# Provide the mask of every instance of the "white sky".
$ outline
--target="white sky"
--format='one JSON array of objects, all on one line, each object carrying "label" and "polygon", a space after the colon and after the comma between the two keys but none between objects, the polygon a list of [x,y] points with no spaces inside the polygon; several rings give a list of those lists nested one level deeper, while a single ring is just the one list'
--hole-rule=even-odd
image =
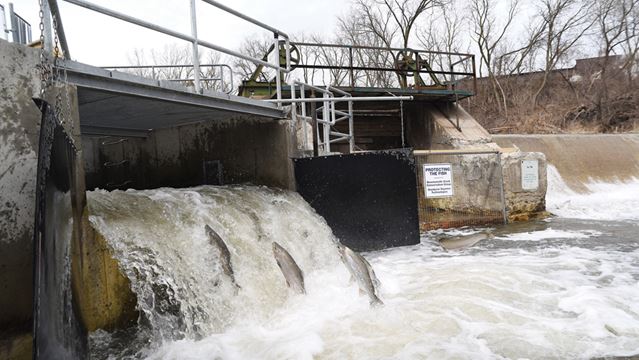
[{"label": "white sky", "polygon": [[[186,45],[186,42],[73,5],[62,0],[58,0],[73,59],[85,63],[96,66],[130,65],[129,59],[135,49],[144,49],[147,56],[150,49],[162,50],[166,44]],[[347,14],[351,4],[351,0],[217,0],[222,3],[245,14],[294,36],[302,33],[311,34],[315,33],[324,34],[323,39],[330,39],[336,28],[338,16]],[[242,41],[248,37],[270,37],[269,32],[201,1],[197,0],[198,22],[198,34],[201,39],[237,51]],[[189,0],[86,0],[94,3],[168,28],[186,34],[191,34]],[[12,0],[15,11],[31,23],[34,40],[39,36],[38,0]],[[505,43],[518,41],[525,31],[525,27],[534,10],[529,1],[523,1],[515,22],[509,32]],[[460,35],[464,42],[461,51],[478,52],[467,31]],[[500,0],[496,9],[498,21],[506,13],[508,0]],[[465,0],[457,0],[459,13],[464,12]],[[0,0],[0,4],[7,5],[10,0]],[[421,25],[428,20],[427,16],[421,18]],[[465,27],[469,27],[468,20],[464,19]],[[582,49],[589,53],[593,49]],[[580,52],[576,57],[585,55]]]},{"label": "white sky", "polygon": [[[153,48],[160,49],[166,44],[174,43],[186,44],[186,42],[131,24],[58,0],[59,5],[73,60],[97,66],[129,65],[128,57],[135,48],[149,49]],[[347,0],[217,0],[221,3],[282,31],[288,34],[311,33],[331,34],[336,26],[337,16],[347,12],[351,2]],[[191,34],[189,0],[88,0],[88,1],[171,29],[186,34]],[[198,36],[204,40],[230,49],[237,50],[242,40],[248,36],[268,36],[269,32],[201,1],[197,0],[196,5],[198,16]],[[34,40],[39,37],[38,0],[13,0],[14,11],[31,23]],[[7,6],[10,1],[0,0],[0,4]]]}]

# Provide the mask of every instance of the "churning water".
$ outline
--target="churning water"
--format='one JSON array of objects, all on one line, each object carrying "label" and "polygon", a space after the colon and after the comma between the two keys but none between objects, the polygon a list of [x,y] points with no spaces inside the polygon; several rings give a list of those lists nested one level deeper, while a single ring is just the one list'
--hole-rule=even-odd
[{"label": "churning water", "polygon": [[[107,239],[137,295],[141,318],[137,327],[117,333],[98,331],[91,335],[92,355],[96,358],[205,359],[543,359],[592,358],[639,355],[639,182],[620,184],[590,184],[591,194],[577,194],[568,189],[552,167],[549,171],[548,209],[559,216],[543,221],[494,228],[495,237],[463,251],[444,251],[437,243],[438,238],[479,230],[463,229],[425,233],[421,244],[365,254],[372,264],[382,284],[380,294],[385,306],[371,308],[340,262],[333,237],[326,223],[297,194],[258,187],[206,187],[141,191],[91,192],[89,196],[92,223]],[[298,295],[288,290],[272,255],[271,240],[287,248],[306,274],[307,295]],[[220,269],[216,255],[203,230],[207,223],[227,241],[240,290],[236,292]]]}]

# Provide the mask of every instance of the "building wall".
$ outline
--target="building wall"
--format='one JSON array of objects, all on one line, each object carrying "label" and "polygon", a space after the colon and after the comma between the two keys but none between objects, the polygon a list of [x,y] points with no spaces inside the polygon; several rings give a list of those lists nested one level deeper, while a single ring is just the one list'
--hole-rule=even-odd
[{"label": "building wall", "polygon": [[199,123],[152,131],[147,138],[87,137],[83,138],[83,145],[86,150],[87,189],[100,188],[108,189],[119,188],[155,188],[164,186],[177,187],[197,186],[210,181],[212,177],[205,181],[204,161],[219,161],[223,167],[222,184],[251,183],[289,189],[294,189],[294,183],[291,158],[294,150],[293,128],[290,122],[285,120],[275,121],[246,116],[239,116],[233,119],[224,121],[204,121]]},{"label": "building wall", "polygon": [[[20,332],[30,332],[32,317],[32,282],[33,232],[35,208],[35,194],[39,132],[41,114],[32,99],[40,96],[40,79],[37,70],[40,60],[40,54],[38,50],[0,40],[0,160],[0,230],[0,327],[3,337],[8,339]],[[70,115],[64,125],[77,141],[79,137],[79,127],[75,91],[73,87],[67,86],[64,90],[70,99]],[[55,102],[55,94],[49,94],[44,98],[51,103]]]}]

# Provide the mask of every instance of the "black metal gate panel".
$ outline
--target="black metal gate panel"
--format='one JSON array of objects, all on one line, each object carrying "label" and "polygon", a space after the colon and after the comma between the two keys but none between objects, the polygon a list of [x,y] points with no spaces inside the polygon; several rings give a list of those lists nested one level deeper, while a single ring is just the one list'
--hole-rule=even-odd
[{"label": "black metal gate panel", "polygon": [[297,191],[326,221],[343,244],[357,251],[368,251],[400,246],[418,244],[420,240],[417,205],[415,164],[410,150],[390,150],[384,151],[294,159]]},{"label": "black metal gate panel", "polygon": [[34,235],[34,306],[33,352],[34,359],[77,359],[86,357],[86,332],[81,325],[74,309],[71,285],[71,247],[73,236],[80,236],[78,229],[81,219],[81,211],[76,199],[73,169],[75,162],[76,151],[69,137],[57,119],[53,109],[45,101],[35,100],[42,113],[41,127],[39,143],[36,194],[36,205]]}]

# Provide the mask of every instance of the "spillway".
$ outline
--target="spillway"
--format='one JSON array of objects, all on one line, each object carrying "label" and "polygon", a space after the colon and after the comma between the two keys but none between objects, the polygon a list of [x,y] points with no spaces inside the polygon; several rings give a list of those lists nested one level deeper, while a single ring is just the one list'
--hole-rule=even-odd
[{"label": "spillway", "polygon": [[[549,171],[548,208],[558,215],[549,219],[494,228],[495,238],[460,251],[445,251],[436,243],[439,238],[480,231],[468,228],[425,232],[419,245],[366,253],[382,284],[379,294],[386,305],[371,308],[339,261],[332,232],[323,220],[295,193],[249,186],[104,192],[95,190],[88,195],[92,224],[106,237],[124,273],[131,281],[141,315],[137,326],[129,331],[110,333],[100,330],[90,335],[93,358],[206,359],[479,359],[525,358],[535,359],[596,358],[639,355],[639,238],[638,181],[630,179],[622,183],[583,183],[591,192],[575,194],[552,167]],[[273,258],[270,243],[274,240],[286,247],[306,274],[307,295],[301,296],[288,290]],[[204,233],[204,224],[209,224],[227,241],[240,289],[237,294],[219,269],[219,262]]]}]

